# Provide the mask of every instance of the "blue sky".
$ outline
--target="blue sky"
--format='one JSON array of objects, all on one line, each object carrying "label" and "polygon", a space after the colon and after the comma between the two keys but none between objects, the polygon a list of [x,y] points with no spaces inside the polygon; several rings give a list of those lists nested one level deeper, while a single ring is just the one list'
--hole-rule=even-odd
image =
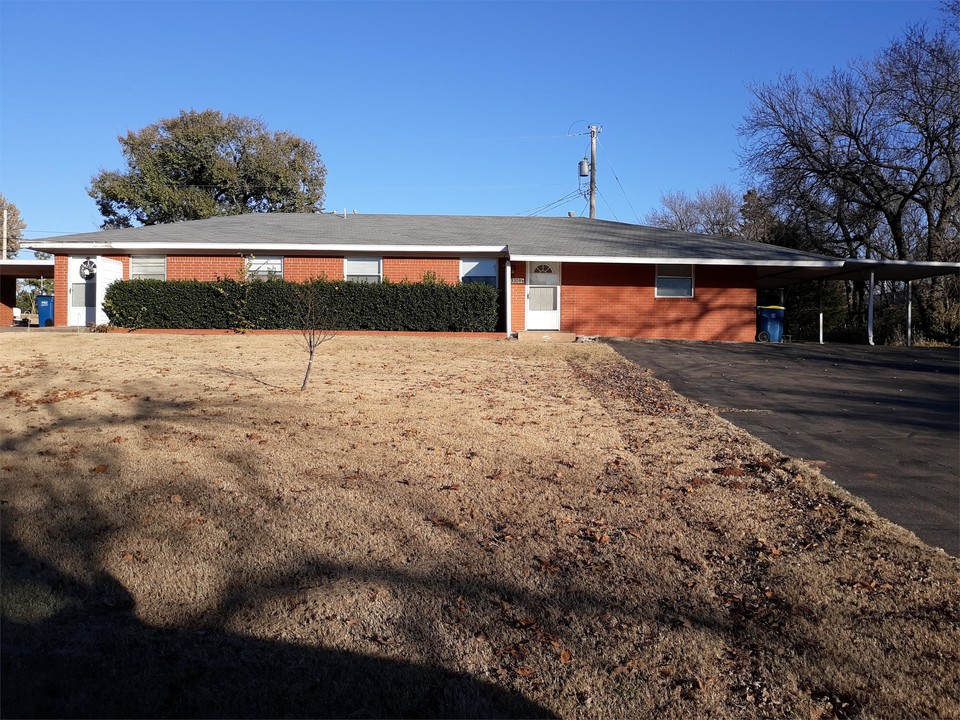
[{"label": "blue sky", "polygon": [[[371,213],[521,215],[578,189],[577,166],[588,146],[587,123],[600,124],[598,217],[637,223],[667,190],[695,191],[719,182],[742,188],[737,127],[750,107],[750,83],[769,82],[788,72],[823,74],[858,57],[871,57],[912,22],[940,23],[938,2],[305,2],[57,2],[2,0],[0,12],[0,191],[18,206],[28,226],[26,238],[96,230],[102,220],[84,188],[99,169],[124,169],[117,136],[190,108],[261,117],[273,130],[288,130],[315,142],[328,169],[326,208]],[[585,213],[586,200],[579,197],[552,210],[549,214]]]}]

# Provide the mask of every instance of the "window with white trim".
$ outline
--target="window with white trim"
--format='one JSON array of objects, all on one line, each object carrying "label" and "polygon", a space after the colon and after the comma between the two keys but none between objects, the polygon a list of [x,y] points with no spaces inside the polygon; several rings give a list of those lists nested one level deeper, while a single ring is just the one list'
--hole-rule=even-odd
[{"label": "window with white trim", "polygon": [[377,283],[381,282],[382,274],[382,262],[381,258],[344,258],[344,278],[348,281],[370,283]]},{"label": "window with white trim", "polygon": [[657,266],[655,297],[672,298],[694,298],[694,276],[693,265],[685,264],[665,264]]},{"label": "window with white trim", "polygon": [[166,280],[166,256],[160,255],[156,256],[146,255],[136,255],[130,257],[130,279],[149,279]]},{"label": "window with white trim", "polygon": [[497,287],[498,268],[498,262],[496,258],[477,259],[471,259],[463,258],[461,261],[460,274],[461,282],[465,284],[485,284],[493,287]]},{"label": "window with white trim", "polygon": [[247,260],[247,275],[249,279],[259,279],[263,280],[272,279],[283,279],[283,256],[250,256]]}]

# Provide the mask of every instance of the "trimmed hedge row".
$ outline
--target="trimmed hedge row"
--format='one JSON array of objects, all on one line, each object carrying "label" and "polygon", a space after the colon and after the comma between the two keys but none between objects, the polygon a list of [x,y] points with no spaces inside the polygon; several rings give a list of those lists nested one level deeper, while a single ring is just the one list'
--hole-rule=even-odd
[{"label": "trimmed hedge row", "polygon": [[276,279],[241,282],[234,280],[202,281],[167,281],[139,279],[115,282],[106,291],[104,309],[112,325],[125,328],[214,329],[298,329],[313,327],[331,330],[456,331],[492,332],[497,329],[499,291],[493,287],[477,284],[449,284],[438,282],[369,284],[343,281],[315,281],[303,284]]}]

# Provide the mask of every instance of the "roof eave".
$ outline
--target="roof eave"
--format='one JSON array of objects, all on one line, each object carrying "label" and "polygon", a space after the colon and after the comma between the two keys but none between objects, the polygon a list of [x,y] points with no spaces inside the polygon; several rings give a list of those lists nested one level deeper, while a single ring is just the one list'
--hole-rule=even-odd
[{"label": "roof eave", "polygon": [[843,266],[843,260],[815,260],[811,259],[797,260],[684,257],[644,257],[600,256],[568,256],[544,254],[530,255],[516,255],[510,254],[511,261],[585,263],[612,264],[680,264],[763,267],[793,267],[834,268]]},{"label": "roof eave", "polygon": [[106,251],[135,251],[141,254],[163,251],[174,251],[188,254],[213,250],[218,253],[233,252],[240,254],[259,252],[274,254],[282,252],[302,253],[313,255],[326,253],[433,254],[507,255],[507,248],[499,245],[419,245],[300,243],[255,242],[241,243],[152,242],[148,241],[122,242],[77,242],[65,243],[34,241],[21,243],[26,248],[48,251],[57,250],[71,252],[87,250]]}]

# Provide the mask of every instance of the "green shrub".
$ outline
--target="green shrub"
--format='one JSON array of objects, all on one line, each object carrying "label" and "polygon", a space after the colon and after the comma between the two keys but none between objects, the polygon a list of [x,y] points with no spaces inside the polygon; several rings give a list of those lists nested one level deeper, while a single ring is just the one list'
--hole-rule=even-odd
[{"label": "green shrub", "polygon": [[[457,331],[491,332],[497,329],[499,291],[489,286],[473,284],[386,282],[379,284],[317,280],[305,286],[280,279],[247,281],[226,280],[208,281],[180,281],[134,280],[114,282],[107,291],[103,308],[114,326],[130,328],[301,329],[305,323],[324,323],[325,329],[340,330]],[[309,291],[314,300],[309,319],[304,311],[303,293]]]}]

